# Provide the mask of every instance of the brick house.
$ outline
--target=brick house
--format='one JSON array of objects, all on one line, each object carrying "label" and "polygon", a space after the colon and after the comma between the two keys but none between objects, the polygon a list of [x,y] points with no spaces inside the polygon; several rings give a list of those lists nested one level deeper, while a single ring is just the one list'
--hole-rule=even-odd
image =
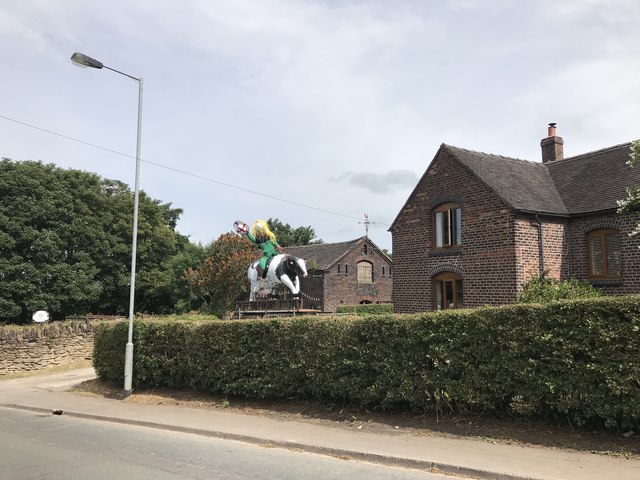
[{"label": "brick house", "polygon": [[364,236],[354,240],[345,242],[286,247],[285,252],[306,260],[309,277],[301,279],[301,291],[305,307],[321,309],[326,312],[335,312],[338,305],[349,305],[369,303],[390,303],[392,298],[392,261],[368,237]]},{"label": "brick house", "polygon": [[557,136],[555,124],[550,124],[547,138],[541,141],[542,163],[522,160],[467,150],[443,144],[391,226],[394,266],[393,297],[396,313],[511,303],[528,280],[544,271],[552,278],[563,279],[574,277],[586,280],[607,294],[640,293],[640,238],[628,237],[640,218],[638,214],[617,214],[617,201],[626,198],[626,188],[640,184],[640,169],[628,166],[631,143],[611,147],[569,158],[563,158],[563,139]]}]

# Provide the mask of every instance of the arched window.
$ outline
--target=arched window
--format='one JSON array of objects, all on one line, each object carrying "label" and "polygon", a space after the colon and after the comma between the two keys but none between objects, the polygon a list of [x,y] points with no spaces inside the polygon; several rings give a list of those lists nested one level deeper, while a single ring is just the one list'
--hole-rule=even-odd
[{"label": "arched window", "polygon": [[361,261],[357,263],[357,283],[369,283],[367,284],[373,283],[373,268],[372,264],[366,261]]},{"label": "arched window", "polygon": [[460,275],[450,272],[441,272],[434,277],[434,293],[436,309],[439,310],[454,308],[463,308],[463,295],[462,278]]},{"label": "arched window", "polygon": [[433,210],[433,218],[434,244],[435,248],[444,248],[462,244],[462,210],[457,204],[451,203],[446,203],[439,206]]},{"label": "arched window", "polygon": [[589,276],[595,278],[617,278],[621,277],[621,240],[619,232],[613,229],[600,229],[589,232],[587,236],[589,271]]}]

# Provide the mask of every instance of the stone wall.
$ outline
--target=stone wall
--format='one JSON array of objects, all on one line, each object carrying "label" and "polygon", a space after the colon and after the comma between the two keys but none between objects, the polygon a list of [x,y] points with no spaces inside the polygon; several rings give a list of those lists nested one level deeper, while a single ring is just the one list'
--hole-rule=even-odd
[{"label": "stone wall", "polygon": [[92,358],[94,331],[92,322],[88,320],[60,321],[22,326],[8,325],[0,327],[0,376],[9,374],[39,370],[44,368],[67,364]]}]

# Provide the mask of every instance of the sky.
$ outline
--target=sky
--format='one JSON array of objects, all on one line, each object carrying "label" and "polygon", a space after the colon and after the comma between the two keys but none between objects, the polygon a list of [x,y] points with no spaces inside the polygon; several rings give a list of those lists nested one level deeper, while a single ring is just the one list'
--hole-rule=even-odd
[{"label": "sky", "polygon": [[233,222],[275,218],[294,227],[311,226],[325,243],[352,240],[365,235],[364,214],[368,214],[370,238],[379,248],[393,250],[389,228],[442,143],[478,151],[541,162],[540,140],[547,135],[547,123],[556,122],[566,158],[640,138],[640,2],[634,0],[111,0],[0,0],[0,156],[16,161],[31,160],[87,171],[134,186],[139,82],[111,71],[76,67],[69,59],[76,50],[101,61],[104,65],[143,80],[140,189],[153,198],[184,210],[176,230],[205,245],[232,229]]}]

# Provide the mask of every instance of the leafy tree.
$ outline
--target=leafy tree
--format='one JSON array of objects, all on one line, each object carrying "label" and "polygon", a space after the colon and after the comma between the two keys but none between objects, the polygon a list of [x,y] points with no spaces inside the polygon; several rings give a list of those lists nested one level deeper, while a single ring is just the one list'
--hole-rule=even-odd
[{"label": "leafy tree", "polygon": [[172,279],[172,272],[169,266],[169,261],[179,250],[180,243],[178,234],[174,230],[175,223],[174,218],[183,211],[179,209],[172,209],[170,204],[162,204],[157,200],[153,200],[141,192],[139,209],[137,259],[141,268],[137,270],[136,287],[136,310],[146,312],[171,313],[174,301],[168,295],[168,289]]},{"label": "leafy tree", "polygon": [[[3,159],[0,165],[0,321],[27,322],[34,310],[47,309],[55,319],[82,313],[125,313],[128,309],[131,254],[131,231],[133,211],[133,193],[124,183],[103,179],[95,174],[74,170],[67,170],[33,161],[19,162]],[[181,244],[174,229],[181,210],[151,199],[142,192],[140,196],[136,298],[137,310],[156,312],[163,297],[160,293],[170,271],[168,262],[180,249]]]},{"label": "leafy tree", "polygon": [[247,276],[247,268],[255,258],[256,254],[253,244],[247,239],[231,233],[227,233],[220,236],[210,247],[209,255],[198,269],[190,268],[185,272],[185,278],[192,292],[201,299],[204,305],[204,309],[218,316],[222,316],[233,309],[236,301],[248,297],[249,287]]},{"label": "leafy tree", "polygon": [[4,158],[0,166],[0,230],[2,234],[0,245],[0,319],[28,321],[32,312],[41,309],[47,309],[53,314],[54,318],[85,311],[100,295],[102,287],[97,277],[99,270],[93,260],[93,249],[107,240],[104,233],[95,227],[99,220],[94,209],[99,210],[101,203],[87,204],[78,198],[77,188],[82,182],[86,196],[99,195],[100,183],[98,177],[87,174],[81,180],[78,174],[68,173],[50,165],[43,165],[38,162],[14,163]]},{"label": "leafy tree", "polygon": [[[636,185],[635,187],[627,189],[627,198],[623,200],[618,201],[618,212],[621,213],[640,212],[640,185]],[[628,162],[629,166],[636,167],[640,161],[640,140],[632,143],[631,147],[630,158]],[[640,235],[640,224],[638,224],[635,229],[631,232],[630,236],[635,236]]]},{"label": "leafy tree", "polygon": [[[94,312],[113,314],[127,314],[129,306],[131,250],[133,215],[133,192],[121,181],[103,180],[103,191],[106,197],[98,214],[99,224],[95,227],[104,231],[108,242],[100,244],[92,256],[99,271],[97,278],[104,289],[93,308]],[[153,313],[167,313],[171,310],[167,305],[166,288],[171,281],[168,261],[184,246],[174,228],[182,210],[171,208],[171,204],[163,204],[149,197],[141,190],[139,198],[135,301],[135,310]]]},{"label": "leafy tree", "polygon": [[547,277],[546,270],[542,275],[533,277],[524,287],[523,291],[518,296],[517,303],[549,303],[554,301],[596,297],[603,295],[600,291],[587,282],[579,279],[573,278],[561,281],[556,279]]},{"label": "leafy tree", "polygon": [[203,304],[202,300],[196,294],[192,292],[185,276],[185,272],[189,269],[194,269],[202,265],[208,254],[208,249],[200,244],[190,243],[184,236],[185,242],[176,254],[167,261],[167,281],[162,290],[158,292],[165,302],[165,310],[159,313],[168,313],[170,312],[180,314],[189,312],[200,309]]},{"label": "leafy tree", "polygon": [[274,219],[270,218],[266,221],[271,230],[276,236],[278,242],[282,247],[315,244],[323,243],[322,239],[314,240],[316,235],[314,229],[310,226],[293,228],[288,224],[284,224],[277,218]]}]

